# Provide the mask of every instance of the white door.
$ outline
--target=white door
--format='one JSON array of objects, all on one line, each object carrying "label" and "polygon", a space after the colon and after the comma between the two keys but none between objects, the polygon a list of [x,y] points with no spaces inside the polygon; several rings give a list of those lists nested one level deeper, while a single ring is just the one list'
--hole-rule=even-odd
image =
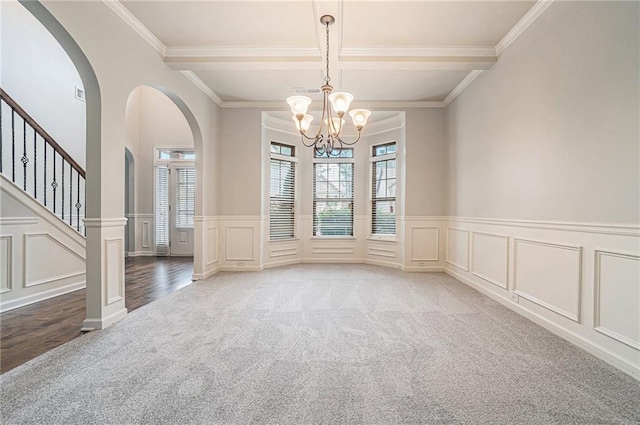
[{"label": "white door", "polygon": [[193,218],[195,203],[195,170],[192,163],[184,164],[167,163],[156,165],[155,198],[154,196],[155,212],[155,255],[160,256],[174,255],[179,256],[193,256],[194,239]]},{"label": "white door", "polygon": [[193,219],[195,207],[195,169],[193,164],[181,164],[177,165],[173,163],[170,165],[169,180],[169,248],[170,255],[179,256],[193,256],[194,248],[194,223]]}]

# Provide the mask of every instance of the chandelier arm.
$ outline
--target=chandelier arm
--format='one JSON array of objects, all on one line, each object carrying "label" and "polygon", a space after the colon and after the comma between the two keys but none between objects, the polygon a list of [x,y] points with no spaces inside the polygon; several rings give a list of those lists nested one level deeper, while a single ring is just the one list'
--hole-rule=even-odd
[{"label": "chandelier arm", "polygon": [[322,115],[317,132],[315,136],[317,138],[322,132],[327,111],[328,98],[328,94],[325,90],[323,98],[323,104]]},{"label": "chandelier arm", "polygon": [[[303,133],[301,133],[301,140],[303,144],[305,147],[309,147],[313,146],[317,143],[318,137],[310,137]],[[305,139],[313,141],[312,143],[308,144],[305,141]]]},{"label": "chandelier arm", "polygon": [[359,141],[361,137],[361,131],[358,131],[358,137],[352,142],[347,142],[343,140],[339,137],[338,138],[338,139],[342,144],[347,145],[353,145]]}]

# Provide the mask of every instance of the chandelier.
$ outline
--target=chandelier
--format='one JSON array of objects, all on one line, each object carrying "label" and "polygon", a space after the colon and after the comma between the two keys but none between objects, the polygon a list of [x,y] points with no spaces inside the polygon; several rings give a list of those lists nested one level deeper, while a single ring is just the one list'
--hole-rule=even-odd
[{"label": "chandelier", "polygon": [[[326,75],[321,89],[323,93],[323,102],[322,117],[316,135],[309,137],[307,132],[314,117],[306,112],[312,101],[308,96],[292,96],[285,99],[291,108],[294,122],[301,135],[302,143],[307,147],[314,147],[317,156],[338,156],[344,145],[354,145],[360,138],[361,132],[366,124],[371,112],[365,109],[352,109],[349,114],[358,133],[357,138],[351,142],[344,141],[340,135],[345,121],[343,117],[348,110],[354,96],[349,93],[343,92],[332,93],[333,87],[329,84],[331,79],[329,75],[329,26],[336,22],[332,15],[325,15],[320,18],[321,23],[326,26]],[[332,116],[332,108],[337,117]]]}]

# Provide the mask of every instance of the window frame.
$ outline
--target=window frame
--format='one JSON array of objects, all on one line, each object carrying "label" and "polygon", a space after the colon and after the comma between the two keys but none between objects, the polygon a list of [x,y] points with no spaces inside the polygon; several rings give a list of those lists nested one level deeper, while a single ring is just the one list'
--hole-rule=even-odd
[{"label": "window frame", "polygon": [[[398,222],[398,182],[399,178],[398,167],[398,154],[397,156],[398,145],[397,141],[390,141],[371,145],[371,157],[369,158],[370,182],[369,188],[370,206],[369,212],[370,216],[369,225],[369,239],[382,240],[396,241],[398,230],[397,226]],[[375,170],[377,163],[390,161],[391,160],[395,161],[395,167],[396,173],[394,178],[396,191],[394,197],[376,197],[376,183],[377,180]],[[377,215],[375,211],[377,202],[388,202],[391,201],[394,203],[394,233],[375,233],[374,231],[376,226],[374,222]],[[382,147],[391,146],[395,145],[395,152],[376,155],[376,149]]]},{"label": "window frame", "polygon": [[[354,148],[342,148],[353,152],[350,157],[334,157],[318,156],[314,155],[311,169],[312,177],[311,181],[312,185],[312,221],[311,239],[355,239],[355,200],[356,196],[355,191],[356,165],[355,151]],[[351,198],[316,198],[316,164],[351,164],[352,169],[351,174]],[[332,200],[341,200],[343,199],[349,200],[350,204],[351,218],[351,235],[317,235],[316,214],[316,204],[320,199],[322,203]]]},{"label": "window frame", "polygon": [[[298,240],[297,199],[298,158],[295,154],[296,152],[295,146],[280,142],[271,141],[269,144],[269,171],[268,198],[269,202],[268,206],[269,216],[269,242],[276,242]],[[278,237],[274,238],[272,234],[272,215],[271,211],[272,203],[274,199],[271,195],[271,184],[272,180],[271,169],[271,165],[273,160],[289,162],[293,165],[293,187],[291,191],[292,195],[290,201],[292,205],[291,210],[292,224],[291,222],[292,236],[288,237]],[[272,146],[291,148],[291,155],[288,155],[272,151]],[[286,201],[286,198],[281,198],[280,201]]]}]

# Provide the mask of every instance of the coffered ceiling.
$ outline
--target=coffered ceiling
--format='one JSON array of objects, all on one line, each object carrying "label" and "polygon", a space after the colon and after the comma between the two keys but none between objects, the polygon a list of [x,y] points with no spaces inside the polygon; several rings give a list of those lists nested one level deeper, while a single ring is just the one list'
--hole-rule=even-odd
[{"label": "coffered ceiling", "polygon": [[[204,1],[110,1],[106,3],[154,46],[172,69],[183,72],[223,107],[280,104],[298,89],[319,89],[324,75],[325,29],[319,22],[320,15],[332,14],[337,22],[330,27],[330,72],[333,88],[354,93],[356,106],[444,106],[463,89],[480,72],[491,68],[499,59],[499,53],[549,5],[550,1],[419,1],[303,0],[272,1],[268,0]],[[320,94],[311,94],[311,98],[321,98]]]}]

